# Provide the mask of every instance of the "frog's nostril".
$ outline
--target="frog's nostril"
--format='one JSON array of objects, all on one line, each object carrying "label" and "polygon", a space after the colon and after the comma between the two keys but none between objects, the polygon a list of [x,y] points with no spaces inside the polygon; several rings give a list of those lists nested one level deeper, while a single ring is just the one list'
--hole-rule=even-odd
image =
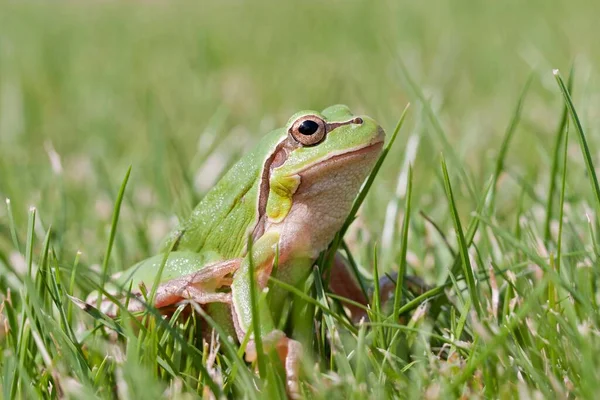
[{"label": "frog's nostril", "polygon": [[363,124],[363,122],[364,122],[362,118],[358,117],[354,119],[353,122],[355,124]]}]

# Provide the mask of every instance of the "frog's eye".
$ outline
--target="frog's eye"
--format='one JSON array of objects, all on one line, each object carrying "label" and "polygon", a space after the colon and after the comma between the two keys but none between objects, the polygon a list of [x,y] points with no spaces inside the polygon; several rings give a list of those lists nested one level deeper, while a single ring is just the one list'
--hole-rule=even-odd
[{"label": "frog's eye", "polygon": [[322,141],[326,133],[326,123],[320,118],[314,115],[308,115],[300,118],[294,122],[289,130],[290,135],[299,143],[306,146],[314,145]]}]

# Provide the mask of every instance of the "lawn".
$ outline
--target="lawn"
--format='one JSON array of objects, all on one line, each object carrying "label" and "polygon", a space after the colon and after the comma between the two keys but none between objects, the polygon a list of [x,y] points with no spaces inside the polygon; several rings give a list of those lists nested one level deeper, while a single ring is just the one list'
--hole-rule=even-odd
[{"label": "lawn", "polygon": [[[430,287],[424,294],[406,292],[393,308],[374,299],[369,307],[370,320],[354,326],[316,273],[290,298],[305,318],[290,318],[285,331],[305,345],[301,390],[306,398],[595,398],[600,377],[600,315],[598,290],[600,246],[600,189],[595,171],[600,162],[599,4],[585,0],[481,1],[309,1],[299,2],[190,1],[161,2],[0,2],[0,199],[0,280],[0,388],[3,398],[188,398],[203,397],[256,398],[284,396],[281,374],[267,374],[244,362],[237,345],[222,340],[220,353],[200,340],[202,316],[166,321],[149,312],[142,325],[125,318],[114,322],[94,310],[82,311],[76,302],[97,287],[97,274],[118,272],[157,252],[165,237],[234,162],[263,135],[284,124],[295,111],[343,103],[378,120],[387,132],[389,151],[344,241],[366,284],[400,270],[424,280]],[[389,139],[410,102],[395,142]]]}]

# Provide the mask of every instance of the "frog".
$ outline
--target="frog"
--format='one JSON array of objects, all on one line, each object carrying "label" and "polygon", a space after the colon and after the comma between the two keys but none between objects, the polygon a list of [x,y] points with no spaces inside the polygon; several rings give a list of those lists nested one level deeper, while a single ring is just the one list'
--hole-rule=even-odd
[{"label": "frog", "polygon": [[[115,277],[114,284],[121,288],[130,288],[127,311],[134,312],[145,310],[142,292],[159,282],[151,305],[159,310],[190,301],[198,304],[241,343],[246,339],[245,360],[252,363],[257,356],[251,297],[253,284],[257,294],[266,291],[270,276],[295,287],[307,279],[320,253],[326,249],[345,222],[363,183],[372,170],[383,149],[386,133],[374,119],[366,115],[354,115],[346,105],[333,105],[321,111],[307,110],[295,113],[282,128],[276,129],[262,137],[253,149],[244,154],[206,194],[193,210],[168,236],[162,249],[158,254],[140,262]],[[283,304],[288,300],[289,292],[272,284],[267,304],[266,296],[258,296],[259,330],[264,348],[275,350],[284,367],[287,393],[292,399],[300,396],[299,373],[302,350],[301,344],[276,328]],[[336,262],[331,272],[336,279],[347,271]],[[93,293],[85,300],[89,305],[97,304],[99,293]],[[105,310],[114,305],[106,297],[99,302]],[[332,281],[356,282],[345,278]]]}]

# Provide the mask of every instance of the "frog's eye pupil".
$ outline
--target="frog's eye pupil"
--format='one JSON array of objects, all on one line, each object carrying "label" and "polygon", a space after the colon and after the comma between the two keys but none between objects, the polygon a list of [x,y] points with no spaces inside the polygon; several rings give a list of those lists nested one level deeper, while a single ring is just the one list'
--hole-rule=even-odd
[{"label": "frog's eye pupil", "polygon": [[306,135],[312,135],[317,132],[319,128],[319,124],[317,122],[310,120],[305,120],[298,126],[298,130],[301,134]]}]

